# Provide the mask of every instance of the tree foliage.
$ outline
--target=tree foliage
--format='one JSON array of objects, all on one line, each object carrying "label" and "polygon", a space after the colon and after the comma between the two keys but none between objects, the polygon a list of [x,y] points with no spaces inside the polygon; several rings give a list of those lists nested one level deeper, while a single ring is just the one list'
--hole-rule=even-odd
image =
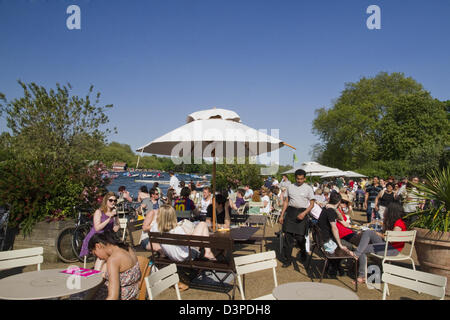
[{"label": "tree foliage", "polygon": [[313,154],[320,163],[345,170],[358,170],[362,173],[391,174],[418,174],[424,176],[429,170],[438,168],[445,154],[445,147],[449,145],[449,122],[448,118],[449,102],[442,102],[434,98],[425,90],[421,84],[401,73],[394,73],[390,74],[382,72],[373,78],[363,78],[355,83],[347,83],[343,92],[330,109],[321,108],[316,111],[316,118],[313,123],[313,132],[320,137],[321,143],[314,146]]},{"label": "tree foliage", "polygon": [[88,93],[84,98],[71,94],[71,85],[64,86],[56,85],[56,89],[47,89],[34,83],[27,84],[18,81],[23,90],[23,96],[8,102],[4,94],[0,94],[0,111],[6,117],[7,125],[12,134],[3,132],[0,137],[0,205],[10,205],[11,216],[10,225],[19,227],[26,234],[30,232],[35,223],[46,219],[53,220],[70,216],[73,212],[73,206],[94,205],[97,199],[102,193],[108,181],[103,178],[104,168],[102,164],[93,162],[98,156],[107,136],[112,130],[103,128],[109,121],[105,112],[113,105],[97,106],[101,93],[97,93],[92,99],[93,85],[89,89]]}]

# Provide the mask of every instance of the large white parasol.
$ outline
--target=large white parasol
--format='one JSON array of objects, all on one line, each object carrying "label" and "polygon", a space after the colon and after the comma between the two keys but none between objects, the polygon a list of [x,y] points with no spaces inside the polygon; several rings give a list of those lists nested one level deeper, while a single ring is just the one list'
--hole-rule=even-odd
[{"label": "large white parasol", "polygon": [[187,118],[186,124],[160,137],[137,149],[138,152],[144,152],[148,153],[173,156],[175,161],[180,161],[188,162],[194,159],[194,161],[200,161],[205,158],[213,158],[212,186],[213,196],[213,228],[215,231],[215,202],[216,168],[216,158],[219,163],[225,162],[224,159],[234,160],[236,157],[242,159],[259,155],[277,150],[285,145],[294,148],[277,138],[242,124],[239,116],[233,111],[225,109],[218,109],[215,108],[191,113]]}]

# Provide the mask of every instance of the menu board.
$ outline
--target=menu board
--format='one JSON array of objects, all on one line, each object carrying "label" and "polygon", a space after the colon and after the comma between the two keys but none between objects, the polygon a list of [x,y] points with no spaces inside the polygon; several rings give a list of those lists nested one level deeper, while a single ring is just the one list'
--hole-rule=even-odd
[{"label": "menu board", "polygon": [[101,271],[91,269],[79,268],[71,268],[67,269],[60,272],[63,273],[73,275],[78,275],[84,277],[89,277],[96,274],[100,273]]}]

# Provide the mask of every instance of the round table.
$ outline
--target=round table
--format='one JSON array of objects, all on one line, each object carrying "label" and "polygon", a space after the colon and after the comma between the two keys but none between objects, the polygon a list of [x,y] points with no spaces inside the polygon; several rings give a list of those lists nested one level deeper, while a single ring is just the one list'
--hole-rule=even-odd
[{"label": "round table", "polygon": [[272,293],[277,300],[359,300],[359,297],[352,291],[348,289],[333,285],[315,282],[292,282],[290,283],[282,284],[275,288]]},{"label": "round table", "polygon": [[46,270],[21,273],[16,275],[7,277],[0,280],[0,299],[13,300],[33,300],[57,298],[71,295],[83,292],[94,288],[103,282],[103,278],[101,273],[95,274],[88,277],[75,276],[61,273],[64,269],[52,269]]}]

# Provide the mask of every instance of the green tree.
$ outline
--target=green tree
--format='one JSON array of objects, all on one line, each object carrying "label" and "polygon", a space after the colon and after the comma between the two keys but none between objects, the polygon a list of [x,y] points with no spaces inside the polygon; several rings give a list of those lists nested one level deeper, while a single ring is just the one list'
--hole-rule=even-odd
[{"label": "green tree", "polygon": [[[401,73],[394,73],[390,74],[383,72],[372,78],[363,78],[355,83],[347,83],[343,92],[330,109],[321,108],[316,111],[317,116],[313,123],[313,132],[320,137],[321,143],[314,146],[313,152],[317,160],[324,164],[344,170],[358,170],[384,175],[416,172],[422,175],[428,170],[436,167],[444,155],[444,147],[448,145],[449,129],[448,112],[446,118],[446,107],[448,111],[448,102],[442,102],[432,98],[429,92],[425,91],[421,84]],[[434,161],[426,161],[427,153]]]},{"label": "green tree", "polygon": [[48,219],[52,220],[65,218],[72,214],[74,205],[94,205],[98,203],[98,198],[104,191],[108,180],[103,178],[105,169],[101,163],[93,164],[105,142],[107,134],[112,130],[101,128],[109,122],[105,111],[113,105],[99,106],[100,92],[92,100],[93,86],[91,86],[86,96],[81,98],[72,94],[70,84],[64,86],[56,85],[56,89],[47,89],[34,83],[27,84],[18,81],[23,90],[23,97],[8,102],[4,94],[0,94],[0,112],[5,115],[8,127],[12,133],[3,133],[0,137],[0,158],[0,182],[0,205],[9,205],[11,214],[9,223],[14,227],[19,226],[25,235],[29,233],[36,222]]},{"label": "green tree", "polygon": [[85,160],[94,160],[98,156],[98,152],[104,144],[106,137],[112,131],[108,128],[101,130],[101,125],[106,125],[109,121],[105,113],[113,105],[95,106],[99,103],[100,93],[96,94],[94,104],[92,101],[93,85],[89,89],[88,94],[83,98],[70,94],[71,85],[64,86],[56,85],[56,89],[47,89],[34,83],[28,84],[18,81],[23,90],[23,97],[8,102],[3,94],[1,99],[5,103],[0,104],[0,109],[5,113],[8,127],[12,132],[12,152],[16,159],[21,159],[25,161],[42,161],[57,166],[70,166],[81,163]]}]

